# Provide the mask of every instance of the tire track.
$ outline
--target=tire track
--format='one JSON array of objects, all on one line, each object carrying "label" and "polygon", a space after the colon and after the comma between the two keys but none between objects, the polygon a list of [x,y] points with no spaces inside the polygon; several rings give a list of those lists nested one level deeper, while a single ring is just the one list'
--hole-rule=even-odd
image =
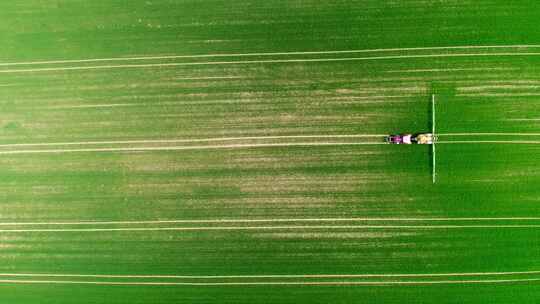
[{"label": "tire track", "polygon": [[392,48],[367,49],[355,50],[337,50],[315,51],[302,51],[280,52],[237,53],[211,54],[179,55],[157,56],[118,57],[114,58],[106,58],[63,60],[35,61],[19,62],[12,62],[0,63],[0,66],[35,65],[61,64],[72,63],[108,62],[113,61],[132,61],[155,60],[164,60],[188,58],[201,58],[224,57],[239,57],[262,56],[304,55],[346,54],[362,53],[385,52],[419,51],[432,50],[481,49],[521,48],[540,48],[540,45],[532,44],[526,44],[522,45],[488,45],[484,46],[478,45],[453,46],[433,47]]},{"label": "tire track", "polygon": [[41,233],[64,232],[127,232],[150,231],[243,231],[288,230],[358,230],[373,229],[382,230],[386,229],[391,230],[443,230],[466,229],[523,229],[540,228],[540,224],[523,225],[517,224],[512,225],[324,225],[268,226],[210,226],[188,227],[140,227],[118,228],[73,228],[35,229],[0,229],[0,233]]},{"label": "tire track", "polygon": [[336,285],[334,286],[342,285],[346,286],[363,285],[367,286],[380,285],[429,285],[452,284],[484,284],[538,282],[540,278],[531,278],[527,279],[503,279],[481,280],[449,280],[427,281],[316,281],[312,282],[306,281],[270,281],[264,282],[260,281],[250,282],[129,282],[107,281],[78,281],[56,280],[0,280],[0,284],[68,284],[72,285],[76,284],[81,285],[112,285],[155,286],[251,286],[260,285],[264,286],[279,285],[309,285],[318,286],[325,285],[329,286]]},{"label": "tire track", "polygon": [[146,140],[131,140],[109,141],[95,141],[73,142],[36,143],[5,144],[0,144],[0,148],[28,146],[58,146],[81,145],[127,144],[143,144],[166,143],[187,143],[231,141],[263,140],[286,139],[306,139],[327,138],[331,139],[340,138],[374,138],[387,136],[384,134],[336,134],[332,135],[293,135],[271,136],[257,136],[235,137],[222,137],[193,139],[168,139]]},{"label": "tire track", "polygon": [[0,70],[0,73],[6,74],[48,72],[73,71],[111,69],[156,68],[188,66],[232,65],[238,65],[243,64],[247,65],[252,64],[283,63],[300,63],[323,62],[340,62],[363,61],[402,59],[442,58],[475,57],[493,57],[540,56],[540,52],[517,52],[513,53],[504,52],[500,53],[464,53],[442,54],[405,55],[387,56],[357,57],[334,58],[288,59],[253,60],[235,61],[221,61],[166,63],[142,64],[107,65],[85,66],[59,67],[26,69],[12,69]]},{"label": "tire track", "polygon": [[[0,155],[31,154],[48,154],[98,152],[129,152],[162,151],[203,150],[232,149],[239,149],[281,147],[324,146],[350,146],[373,145],[387,145],[382,139],[385,135],[383,134],[339,134],[335,135],[312,135],[266,136],[229,137],[213,138],[189,139],[167,139],[145,140],[94,141],[72,142],[26,143],[1,144],[0,147],[8,150],[0,150]],[[382,141],[354,142],[325,141],[299,142],[244,143],[212,145],[198,145],[148,146],[156,144],[200,143],[246,141],[288,140],[303,139],[353,139],[355,138],[380,138]],[[540,140],[438,140],[436,144],[540,144]],[[538,133],[444,133],[437,136],[470,136],[475,135],[506,136],[538,136]],[[133,144],[143,144],[143,146],[133,147],[134,146],[122,147],[84,147],[85,146],[114,145],[131,145]],[[26,149],[12,150],[9,148],[18,148],[21,147],[54,147],[54,149]],[[83,148],[55,148],[63,146],[83,146]]]},{"label": "tire track", "polygon": [[[43,273],[0,273],[0,284],[71,284],[94,285],[142,285],[165,286],[224,286],[247,285],[416,285],[439,284],[481,284],[524,282],[535,282],[540,280],[537,276],[540,271],[510,271],[506,272],[474,272],[452,273],[405,273],[359,274],[290,274],[234,275],[122,275],[96,274],[65,274]],[[378,277],[378,281],[369,280]],[[327,279],[322,281],[318,279]]]},{"label": "tire track", "polygon": [[234,149],[266,148],[273,147],[298,147],[321,146],[349,146],[372,145],[384,145],[387,143],[381,142],[302,142],[298,143],[275,143],[253,144],[242,144],[220,145],[196,146],[175,146],[153,147],[139,147],[117,148],[97,148],[75,149],[58,149],[36,150],[20,150],[0,151],[0,155],[31,154],[54,154],[73,153],[96,152],[133,152],[156,151],[174,151],[197,150],[211,150]]},{"label": "tire track", "polygon": [[469,141],[460,140],[456,141],[438,141],[435,143],[440,144],[540,144],[540,141],[513,141],[493,140],[478,140],[474,141],[474,140]]},{"label": "tire track", "polygon": [[540,221],[540,217],[468,217],[442,218],[422,218],[418,217],[402,218],[373,218],[367,217],[363,218],[357,217],[351,218],[278,218],[256,219],[214,219],[186,220],[182,219],[160,220],[124,221],[77,221],[55,222],[0,222],[0,226],[31,226],[64,225],[69,226],[74,225],[116,225],[159,224],[200,224],[223,223],[272,223],[295,222],[383,222],[387,221],[392,222],[397,222],[401,221],[406,222],[434,222],[457,221],[462,221],[466,222],[473,221]]}]

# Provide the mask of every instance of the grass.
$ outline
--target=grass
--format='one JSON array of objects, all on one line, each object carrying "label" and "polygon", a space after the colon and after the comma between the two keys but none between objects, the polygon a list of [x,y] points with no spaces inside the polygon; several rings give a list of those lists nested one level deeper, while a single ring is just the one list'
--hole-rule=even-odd
[{"label": "grass", "polygon": [[[540,140],[540,136],[494,135],[457,136],[448,133],[538,133],[538,55],[496,55],[538,52],[536,47],[401,50],[348,53],[292,54],[116,60],[5,65],[42,61],[155,56],[357,50],[428,47],[537,44],[538,6],[527,1],[480,1],[469,3],[346,1],[323,3],[312,1],[202,1],[101,1],[29,1],[0,3],[0,79],[0,239],[0,281],[0,302],[19,303],[66,303],[76,296],[80,302],[143,303],[197,302],[244,303],[347,303],[360,300],[366,303],[478,303],[489,297],[492,303],[531,302],[538,297],[536,273],[475,275],[471,273],[538,271],[538,219],[538,209],[538,144],[437,144],[437,185],[431,184],[429,146],[345,145],[312,146],[307,144],[380,142],[382,138],[296,138],[283,136],[342,135],[429,131],[431,93],[437,94],[437,128],[441,141],[472,140]],[[440,276],[363,278],[353,282],[382,282],[374,285],[326,286],[216,286],[94,285],[83,282],[197,282],[207,283],[353,280],[349,278],[316,279],[310,278],[131,278],[19,276],[29,274],[220,276],[346,274],[444,274]],[[192,140],[228,137],[253,137],[257,138],[202,142],[125,142],[152,140]],[[302,146],[236,147],[209,149],[213,146],[298,144]],[[95,149],[158,149],[163,151],[99,151]],[[80,148],[86,151],[59,153],[32,153]],[[238,222],[208,222],[217,219],[232,219]],[[404,282],[426,281],[422,284],[399,285]],[[48,146],[19,146],[37,143],[52,144]],[[477,218],[515,218],[483,221]],[[89,220],[106,223],[80,224]],[[53,280],[64,284],[38,283]]]}]

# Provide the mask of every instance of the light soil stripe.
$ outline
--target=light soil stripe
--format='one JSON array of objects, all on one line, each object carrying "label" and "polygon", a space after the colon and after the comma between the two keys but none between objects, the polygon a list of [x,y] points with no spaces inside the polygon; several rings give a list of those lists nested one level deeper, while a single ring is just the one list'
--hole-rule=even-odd
[{"label": "light soil stripe", "polygon": [[45,109],[71,109],[84,108],[82,109],[89,108],[100,108],[121,107],[126,107],[139,105],[136,103],[122,103],[120,104],[92,104],[80,105],[62,106],[48,107]]},{"label": "light soil stripe", "polygon": [[487,229],[512,228],[516,229],[533,228],[540,228],[540,225],[337,225],[333,226],[325,225],[313,225],[311,226],[225,226],[211,227],[213,226],[203,227],[170,227],[116,228],[82,228],[50,229],[1,229],[0,233],[18,233],[41,232],[106,232],[139,231],[237,231],[260,230],[314,230],[357,229],[415,229],[419,230],[448,229]]},{"label": "light soil stripe", "polygon": [[[185,101],[153,102],[121,103],[111,105],[114,107],[154,107],[188,105],[194,105],[196,106],[212,104],[225,104],[266,103],[268,102],[258,98],[251,99],[245,98],[240,99],[197,100]],[[345,102],[358,104],[377,103],[382,103],[386,102],[391,103],[399,103],[406,102],[411,103],[415,101],[411,99],[418,96],[410,95],[401,95],[385,96],[380,95],[376,96],[334,97],[329,97],[325,100],[344,100]],[[45,110],[88,108],[93,108],[108,107],[109,104],[96,104],[80,105],[68,104],[68,105],[34,107],[31,109],[47,109]],[[383,100],[386,99],[406,99],[410,99],[405,101]],[[368,102],[360,102],[360,100],[365,100]]]},{"label": "light soil stripe", "polygon": [[195,62],[175,63],[138,64],[112,65],[84,66],[47,68],[25,69],[14,69],[0,70],[0,73],[21,73],[44,72],[83,70],[111,69],[130,68],[153,68],[166,67],[189,66],[216,65],[254,64],[275,63],[298,63],[321,62],[359,61],[385,60],[394,59],[436,58],[466,57],[521,56],[540,56],[539,52],[518,52],[514,53],[468,53],[446,54],[407,55],[391,56],[356,57],[340,58],[297,59],[284,59],[262,60],[232,61]]},{"label": "light soil stripe", "polygon": [[[198,106],[211,104],[228,104],[265,103],[265,101],[261,99],[248,99],[245,98],[236,100],[231,99],[227,100],[210,100],[188,101],[158,102],[154,103],[148,102],[128,103],[110,104],[99,104],[77,105],[44,106],[42,107],[32,107],[32,109],[38,109],[53,110],[95,108],[120,107],[160,107],[169,106],[192,105]],[[396,95],[394,96],[381,96],[351,97],[330,97],[325,100],[334,100],[357,104],[380,103],[411,103],[416,102],[411,98],[417,96],[411,95]],[[391,99],[405,99],[407,98],[410,100],[388,100]]]},{"label": "light soil stripe", "polygon": [[351,50],[313,51],[274,52],[248,53],[211,54],[185,55],[146,56],[132,57],[103,58],[91,59],[67,60],[34,61],[24,62],[0,63],[0,66],[32,65],[49,64],[80,63],[96,62],[119,61],[159,60],[169,59],[192,58],[225,57],[238,57],[261,56],[297,55],[313,55],[336,54],[364,53],[381,52],[412,51],[435,50],[473,49],[506,48],[539,48],[540,45],[497,45],[475,46],[470,45],[468,46],[457,46],[435,47],[397,48],[375,49]]},{"label": "light soil stripe", "polygon": [[384,134],[358,134],[344,135],[337,134],[333,135],[307,135],[259,136],[235,137],[208,138],[198,139],[170,139],[148,140],[137,140],[115,141],[97,141],[75,142],[65,142],[43,143],[31,143],[9,144],[0,144],[0,147],[10,147],[33,146],[57,146],[80,145],[91,145],[114,144],[134,144],[157,143],[191,143],[202,142],[225,141],[261,140],[286,139],[295,139],[318,138],[374,138],[387,136]]},{"label": "light soil stripe", "polygon": [[41,225],[45,226],[50,225],[124,225],[147,224],[162,224],[183,223],[187,224],[208,223],[267,223],[306,222],[345,222],[368,221],[378,221],[382,222],[387,221],[435,221],[539,221],[540,217],[501,217],[487,218],[483,217],[479,218],[470,217],[466,218],[462,218],[301,218],[279,219],[218,219],[196,220],[158,220],[136,221],[82,221],[60,222],[18,222],[4,223],[0,222],[0,226],[36,226]]},{"label": "light soil stripe", "polygon": [[360,100],[381,99],[385,99],[404,98],[402,99],[409,98],[414,98],[418,96],[412,95],[376,95],[374,96],[344,96],[330,97],[327,99],[334,100],[341,100],[345,99],[353,101]]},{"label": "light soil stripe", "polygon": [[323,143],[286,143],[264,144],[246,144],[224,145],[202,146],[182,146],[160,147],[143,147],[121,148],[100,148],[78,149],[65,149],[43,150],[24,150],[4,151],[0,151],[0,154],[8,155],[19,154],[51,154],[70,153],[93,152],[127,152],[134,151],[132,152],[141,151],[139,152],[148,151],[169,151],[192,150],[203,150],[226,149],[256,148],[273,147],[290,147],[313,146],[345,146],[368,145],[383,145],[388,144],[383,142],[344,143],[338,142],[333,143],[329,142]]},{"label": "light soil stripe", "polygon": [[177,279],[239,279],[262,278],[359,278],[382,277],[455,277],[478,276],[496,276],[525,275],[540,274],[540,271],[513,271],[511,272],[481,272],[459,273],[427,273],[415,274],[411,273],[399,274],[310,274],[288,275],[115,275],[93,274],[61,274],[39,273],[0,273],[0,277],[42,277],[79,278],[154,278]]},{"label": "light soil stripe", "polygon": [[176,77],[172,79],[177,80],[208,80],[229,79],[244,79],[248,77],[238,76],[209,76],[207,77]]},{"label": "light soil stripe", "polygon": [[531,278],[529,279],[505,279],[483,280],[449,280],[427,281],[325,281],[314,282],[306,281],[301,282],[295,281],[271,282],[129,282],[83,281],[48,280],[0,280],[0,283],[7,284],[74,284],[97,285],[135,285],[158,286],[237,286],[260,285],[348,285],[424,285],[447,284],[479,284],[502,283],[535,282],[540,281],[540,278]]},{"label": "light soil stripe", "polygon": [[[114,104],[114,106],[121,107],[156,107],[171,106],[190,105],[201,106],[199,105],[232,104],[239,104],[254,103],[265,102],[260,99],[240,99],[236,100],[230,99],[229,100],[225,99],[226,100],[210,100],[180,101],[158,102],[153,103],[151,102],[124,103]],[[66,105],[52,106],[32,107],[32,109],[43,109],[47,110],[87,108],[93,108],[106,107],[108,104],[90,104],[88,105]]]}]

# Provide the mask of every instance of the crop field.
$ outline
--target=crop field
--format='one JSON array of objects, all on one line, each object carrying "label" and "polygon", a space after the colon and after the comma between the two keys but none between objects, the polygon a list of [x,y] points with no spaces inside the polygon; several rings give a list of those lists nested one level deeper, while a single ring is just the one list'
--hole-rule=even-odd
[{"label": "crop field", "polygon": [[[540,2],[483,0],[414,1],[218,0],[96,0],[9,0],[0,2],[0,303],[530,303],[539,303],[540,283]],[[384,142],[386,134],[430,132],[432,94],[436,99],[436,184],[432,183],[431,147],[426,145],[391,145]]]}]

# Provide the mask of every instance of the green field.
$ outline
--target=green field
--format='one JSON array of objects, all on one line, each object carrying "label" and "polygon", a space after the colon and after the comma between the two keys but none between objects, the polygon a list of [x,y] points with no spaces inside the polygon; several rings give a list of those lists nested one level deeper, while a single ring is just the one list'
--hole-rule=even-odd
[{"label": "green field", "polygon": [[[540,1],[432,1],[297,1],[153,0],[149,1],[9,0],[0,5],[0,303],[508,303],[537,303],[540,296],[540,106]],[[384,145],[384,134],[430,131],[432,93],[437,97],[437,184],[431,182],[430,146]]]}]

